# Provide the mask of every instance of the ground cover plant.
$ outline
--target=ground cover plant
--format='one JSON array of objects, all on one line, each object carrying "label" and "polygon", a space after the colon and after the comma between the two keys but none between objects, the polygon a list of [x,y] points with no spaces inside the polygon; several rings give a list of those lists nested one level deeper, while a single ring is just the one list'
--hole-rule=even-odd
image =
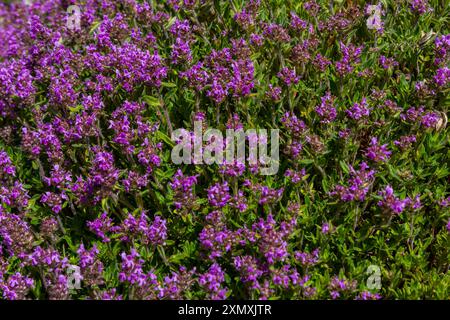
[{"label": "ground cover plant", "polygon": [[[449,2],[444,0],[355,1],[233,0],[122,0],[34,0],[0,2],[0,295],[4,299],[448,299],[450,295],[450,217],[448,99],[450,76]],[[260,164],[241,163],[202,165],[175,164],[171,159],[174,129],[192,130],[196,120],[218,130],[263,128],[280,130],[279,171],[273,175],[259,175]]]}]

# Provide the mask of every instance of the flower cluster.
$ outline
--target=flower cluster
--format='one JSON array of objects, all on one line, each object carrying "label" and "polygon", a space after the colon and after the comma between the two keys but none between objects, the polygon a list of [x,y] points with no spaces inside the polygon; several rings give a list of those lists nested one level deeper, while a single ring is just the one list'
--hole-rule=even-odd
[{"label": "flower cluster", "polygon": [[[449,12],[443,1],[408,0],[375,2],[310,0],[304,1],[86,0],[82,1],[12,0],[0,2],[0,299],[362,299],[448,299],[448,244],[450,225],[448,96],[450,87],[450,37],[446,23]],[[245,133],[245,157],[213,164],[175,163],[171,154],[184,139],[183,160],[203,153],[215,142],[198,136],[197,122],[202,122],[200,135],[213,128],[225,134],[238,129]],[[267,142],[260,132],[279,129],[278,171],[268,176],[259,173],[267,161],[261,143]],[[389,271],[381,289],[370,289],[362,275],[369,262]],[[72,25],[67,6],[79,6],[79,25]],[[175,137],[181,127],[186,137]],[[258,145],[256,158],[249,150]],[[420,261],[411,269],[411,261]]]}]

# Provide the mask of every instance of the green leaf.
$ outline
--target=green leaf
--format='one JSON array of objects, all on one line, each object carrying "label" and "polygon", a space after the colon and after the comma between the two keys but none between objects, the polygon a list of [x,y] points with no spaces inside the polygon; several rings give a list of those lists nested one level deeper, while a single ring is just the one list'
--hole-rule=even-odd
[{"label": "green leaf", "polygon": [[151,96],[145,95],[143,98],[146,103],[150,106],[154,106],[158,107],[161,106],[161,102],[158,98]]},{"label": "green leaf", "polygon": [[344,173],[349,174],[349,168],[348,166],[344,161],[340,160],[339,162],[340,166],[342,169]]}]

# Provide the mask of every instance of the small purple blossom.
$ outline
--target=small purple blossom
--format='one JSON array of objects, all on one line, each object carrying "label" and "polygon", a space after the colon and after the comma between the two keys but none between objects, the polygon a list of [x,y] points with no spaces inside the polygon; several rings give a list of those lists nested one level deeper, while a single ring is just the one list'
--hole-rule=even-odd
[{"label": "small purple blossom", "polygon": [[380,145],[378,142],[378,138],[376,137],[372,137],[371,140],[370,145],[367,149],[365,153],[366,157],[375,162],[387,162],[390,157],[392,153],[392,152],[388,150],[387,145],[388,144]]},{"label": "small purple blossom", "polygon": [[298,83],[300,78],[296,75],[296,71],[294,69],[290,69],[286,67],[284,67],[277,75],[283,82],[288,87],[294,84],[296,84]]},{"label": "small purple blossom", "polygon": [[336,98],[331,96],[330,92],[327,92],[325,96],[321,97],[321,104],[315,108],[316,113],[320,116],[321,120],[321,123],[329,123],[335,120],[337,113],[336,109],[333,105],[335,99]]},{"label": "small purple blossom", "polygon": [[359,120],[363,118],[368,117],[370,114],[370,109],[368,106],[367,99],[363,98],[360,103],[355,103],[350,109],[346,110],[346,113],[348,117],[355,120]]}]

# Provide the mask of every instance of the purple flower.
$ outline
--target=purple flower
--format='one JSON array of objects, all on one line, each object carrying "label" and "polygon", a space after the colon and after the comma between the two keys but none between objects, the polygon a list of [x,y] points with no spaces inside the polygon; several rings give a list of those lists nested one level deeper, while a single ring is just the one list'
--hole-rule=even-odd
[{"label": "purple flower", "polygon": [[80,244],[80,246],[77,252],[80,257],[80,267],[84,268],[91,264],[93,264],[96,256],[99,252],[96,246],[94,245],[90,251],[86,250],[83,244]]},{"label": "purple flower", "polygon": [[299,78],[296,74],[295,70],[294,69],[290,69],[286,67],[284,67],[277,75],[284,83],[288,87],[299,82]]},{"label": "purple flower", "polygon": [[25,276],[18,272],[8,277],[6,281],[0,281],[0,288],[3,292],[3,298],[7,300],[24,300],[29,291],[34,285],[34,280],[26,276]]},{"label": "purple flower", "polygon": [[435,82],[438,87],[446,87],[450,81],[450,69],[447,67],[442,67],[444,68],[440,68],[436,71],[436,75],[433,78]]},{"label": "purple flower", "polygon": [[290,25],[293,30],[298,31],[302,31],[308,28],[308,23],[305,21],[301,19],[293,12],[290,13],[291,20]]},{"label": "purple flower", "polygon": [[253,62],[249,59],[232,61],[232,80],[228,83],[227,88],[233,92],[233,97],[245,96],[249,95],[254,86],[254,67]]},{"label": "purple flower", "polygon": [[242,176],[245,170],[246,166],[242,163],[237,160],[233,161],[235,162],[228,164],[225,159],[223,164],[219,166],[219,171],[220,173],[226,175],[224,176],[235,177]]},{"label": "purple flower", "polygon": [[258,280],[264,273],[260,266],[256,258],[249,256],[238,256],[233,258],[233,262],[234,266],[241,276],[241,279],[243,282],[250,283],[252,288],[255,288],[259,286]]},{"label": "purple flower", "polygon": [[320,251],[319,249],[315,249],[312,253],[304,252],[300,252],[296,251],[294,255],[296,260],[300,262],[303,266],[307,266],[307,267],[316,265],[319,261],[319,257]]},{"label": "purple flower", "polygon": [[301,120],[294,114],[290,112],[286,112],[281,119],[281,121],[284,127],[289,130],[291,134],[295,137],[299,137],[305,132],[307,128],[305,123]]},{"label": "purple flower", "polygon": [[346,279],[337,277],[338,276],[334,276],[331,280],[331,281],[329,285],[330,294],[332,298],[332,299],[336,299],[340,297],[342,293],[343,294],[346,294],[351,293],[356,290],[357,282],[356,280],[350,281]]},{"label": "purple flower", "polygon": [[15,168],[12,164],[11,160],[8,154],[4,151],[0,150],[0,180],[1,178],[5,178],[8,176],[15,176]]},{"label": "purple flower", "polygon": [[235,14],[234,19],[239,26],[245,30],[247,30],[255,24],[256,15],[257,15],[260,4],[260,0],[251,0],[247,2],[246,2],[245,6],[242,11]]},{"label": "purple flower", "polygon": [[329,223],[323,223],[321,227],[321,233],[324,234],[330,234],[328,233],[332,232],[332,228]]},{"label": "purple flower", "polygon": [[266,93],[267,97],[274,101],[279,101],[281,98],[282,89],[279,87],[275,87],[271,84],[269,84],[268,87],[268,89]]},{"label": "purple flower", "polygon": [[411,145],[412,144],[416,142],[416,136],[412,135],[408,136],[401,136],[399,140],[395,140],[394,143],[394,145],[398,146],[400,149],[404,150],[410,147]]},{"label": "purple flower", "polygon": [[188,82],[190,87],[194,88],[198,91],[199,91],[203,90],[205,86],[206,86],[209,79],[209,74],[203,69],[204,67],[202,62],[197,62],[199,63],[194,64],[191,68],[184,72],[180,72],[180,78],[185,78]]},{"label": "purple flower", "polygon": [[438,201],[438,203],[441,207],[446,208],[450,206],[450,195],[449,197],[441,199],[442,200]]},{"label": "purple flower", "polygon": [[379,59],[379,62],[384,69],[389,69],[398,66],[398,62],[393,59],[395,58],[388,58],[383,55],[381,55]]},{"label": "purple flower", "polygon": [[52,169],[50,173],[50,177],[49,178],[45,177],[44,182],[49,186],[54,186],[60,188],[58,189],[62,189],[69,186],[72,181],[72,178],[71,173],[65,170],[58,164],[54,164]]},{"label": "purple flower", "polygon": [[388,144],[380,145],[379,145],[377,137],[373,137],[372,136],[370,145],[367,149],[365,153],[366,156],[373,161],[378,163],[379,162],[386,162],[390,157],[392,153],[392,152],[388,150],[387,145]]},{"label": "purple flower", "polygon": [[433,112],[428,112],[424,114],[421,119],[421,124],[425,127],[427,128],[434,127],[441,118],[440,117],[437,113]]},{"label": "purple flower", "polygon": [[140,215],[137,218],[131,214],[128,214],[127,218],[123,221],[122,225],[118,228],[114,228],[114,230],[122,235],[121,240],[123,241],[130,242],[134,240],[138,240],[147,246],[150,245],[156,246],[157,245],[163,245],[167,237],[167,232],[166,221],[159,216],[155,216],[153,223],[149,223],[149,219],[145,211],[142,211]]},{"label": "purple flower", "polygon": [[377,293],[375,293],[375,294],[368,291],[363,291],[354,299],[359,300],[379,300],[383,297]]},{"label": "purple flower", "polygon": [[197,182],[198,175],[190,176],[185,176],[179,168],[173,178],[173,182],[169,183],[170,186],[174,192],[174,204],[177,209],[188,208],[192,207],[196,199],[193,189]]},{"label": "purple flower", "polygon": [[380,191],[378,194],[384,198],[378,202],[378,206],[383,208],[389,212],[392,212],[396,214],[400,214],[405,209],[409,202],[409,199],[401,200],[394,195],[394,191],[390,185],[387,185],[384,190]]},{"label": "purple flower", "polygon": [[187,20],[182,20],[176,19],[175,21],[170,28],[170,33],[179,38],[186,40],[191,36],[191,31],[192,33],[190,22]]},{"label": "purple flower", "polygon": [[365,11],[366,16],[370,16],[367,20],[367,25],[368,29],[375,29],[378,33],[382,34],[384,30],[384,24],[382,20],[381,21],[381,17],[384,13],[382,9],[382,4],[380,3],[376,5],[367,5]]},{"label": "purple flower", "polygon": [[220,103],[224,100],[227,95],[227,92],[217,79],[214,79],[211,85],[211,89],[207,91],[207,96],[211,97],[216,103]]},{"label": "purple flower", "polygon": [[142,268],[144,261],[143,259],[140,259],[140,256],[134,248],[132,248],[130,254],[128,255],[123,251],[120,256],[122,260],[121,266],[121,270],[119,274],[119,282],[128,282],[131,284],[137,284],[142,287],[147,281],[147,276],[144,272]]},{"label": "purple flower", "polygon": [[276,228],[276,223],[272,215],[269,215],[266,220],[261,219],[252,226],[252,231],[256,232],[259,236],[258,246],[260,251],[264,256],[269,264],[273,264],[277,261],[284,261],[288,257],[287,246],[287,240],[296,224],[296,219],[294,218],[288,222],[282,222],[278,231]]},{"label": "purple flower", "polygon": [[312,0],[310,1],[306,1],[303,5],[304,8],[311,16],[316,17],[319,12],[321,8],[319,4],[316,1]]},{"label": "purple flower", "polygon": [[224,252],[230,251],[233,244],[235,240],[233,232],[229,230],[224,224],[221,215],[220,211],[212,211],[207,217],[209,224],[205,226],[199,235],[199,240],[202,247],[210,252],[209,257],[212,260],[223,255]]},{"label": "purple flower", "polygon": [[209,203],[213,206],[220,208],[221,208],[227,205],[231,198],[230,194],[229,193],[229,187],[227,181],[222,182],[224,183],[219,183],[215,184],[208,189],[208,197]]},{"label": "purple flower", "polygon": [[166,276],[164,279],[158,294],[158,299],[163,299],[180,300],[183,296],[186,291],[192,286],[196,279],[192,279],[195,272],[195,268],[192,270],[188,271],[186,267],[182,266],[179,272],[172,272],[171,276]]},{"label": "purple flower", "polygon": [[304,168],[300,171],[296,171],[289,169],[287,169],[284,175],[285,177],[289,177],[292,183],[296,184],[302,181],[303,178],[306,174],[306,172]]},{"label": "purple flower", "polygon": [[235,208],[241,212],[245,212],[248,206],[247,203],[247,199],[244,195],[243,191],[239,190],[235,196],[234,195],[230,203],[231,207]]},{"label": "purple flower", "polygon": [[431,89],[426,80],[422,81],[418,81],[415,85],[415,89],[417,93],[417,94],[420,98],[424,98],[429,96],[433,96],[436,94],[435,90]]},{"label": "purple flower", "polygon": [[171,58],[173,64],[178,64],[186,62],[190,62],[192,60],[192,56],[189,44],[180,38],[177,38],[174,45],[173,46]]},{"label": "purple flower", "polygon": [[262,205],[265,204],[270,204],[275,202],[279,200],[282,196],[284,189],[284,188],[277,189],[273,189],[263,185],[258,185],[253,188],[254,191],[258,191],[260,193],[260,197],[258,203]]},{"label": "purple flower", "polygon": [[225,280],[225,274],[222,270],[219,264],[215,263],[209,268],[208,272],[199,276],[199,283],[208,293],[209,298],[213,300],[224,300],[226,297],[228,291],[227,288],[222,288],[222,284]]},{"label": "purple flower", "polygon": [[93,221],[88,221],[87,224],[88,228],[94,233],[101,238],[103,242],[110,242],[110,238],[106,234],[114,230],[113,223],[112,219],[110,218],[106,212],[104,212],[100,215],[101,216]]},{"label": "purple flower", "polygon": [[321,104],[315,108],[316,113],[320,116],[321,120],[321,123],[329,123],[335,120],[335,119],[337,115],[336,109],[333,105],[333,104],[335,97],[331,96],[330,92],[327,92],[325,96],[321,97]]},{"label": "purple flower", "polygon": [[96,296],[96,299],[103,300],[123,300],[123,299],[122,295],[117,295],[117,289],[115,288],[111,288],[113,289],[102,291],[103,292],[98,292]]},{"label": "purple flower", "polygon": [[360,56],[362,52],[363,46],[357,47],[350,43],[347,47],[344,43],[340,42],[340,46],[342,54],[342,59],[336,62],[335,66],[338,73],[341,77],[351,73],[354,69],[354,65],[358,64],[360,61]]},{"label": "purple flower", "polygon": [[450,53],[450,34],[446,34],[448,35],[437,36],[435,40],[435,64],[438,65],[442,63],[444,63],[448,60]]},{"label": "purple flower", "polygon": [[166,220],[162,219],[159,215],[154,218],[154,220],[152,223],[148,228],[146,235],[151,243],[154,245],[160,245],[165,244],[165,240],[167,239],[167,233]]},{"label": "purple flower", "polygon": [[418,121],[416,120],[420,120],[424,112],[424,108],[425,107],[421,106],[417,108],[413,107],[410,107],[410,108],[406,110],[406,112],[401,114],[400,117],[402,120],[411,122],[413,123]]},{"label": "purple flower", "polygon": [[41,200],[41,202],[46,204],[51,208],[54,213],[59,213],[62,209],[63,201],[68,199],[67,195],[64,192],[60,194],[58,194],[50,192],[46,192],[42,195]]},{"label": "purple flower", "polygon": [[128,173],[128,177],[123,179],[122,183],[126,191],[129,192],[132,190],[139,190],[149,184],[149,175],[147,174],[142,175],[137,172],[133,171],[129,171]]},{"label": "purple flower", "polygon": [[314,66],[315,67],[322,72],[326,70],[326,69],[331,63],[331,61],[325,57],[318,53],[312,62],[312,63]]},{"label": "purple flower", "polygon": [[283,43],[290,42],[291,38],[288,33],[287,30],[280,25],[273,23],[267,23],[263,24],[263,35],[269,39],[275,42]]},{"label": "purple flower", "polygon": [[425,13],[433,10],[429,5],[427,0],[411,0],[410,6],[412,11],[417,13],[419,14],[423,14]]},{"label": "purple flower", "polygon": [[359,120],[370,115],[370,109],[368,108],[367,99],[363,98],[360,103],[355,103],[350,109],[346,110],[346,113],[348,117],[355,120]]},{"label": "purple flower", "polygon": [[374,180],[375,171],[370,169],[368,165],[364,162],[362,162],[359,167],[359,170],[357,171],[350,165],[350,173],[351,177],[348,181],[348,186],[339,185],[335,187],[334,191],[329,194],[333,195],[337,195],[341,200],[346,202],[353,201],[364,201],[367,194],[370,186]]},{"label": "purple flower", "polygon": [[264,39],[261,35],[253,33],[253,34],[250,35],[250,42],[253,46],[257,47],[261,47],[263,45]]}]

